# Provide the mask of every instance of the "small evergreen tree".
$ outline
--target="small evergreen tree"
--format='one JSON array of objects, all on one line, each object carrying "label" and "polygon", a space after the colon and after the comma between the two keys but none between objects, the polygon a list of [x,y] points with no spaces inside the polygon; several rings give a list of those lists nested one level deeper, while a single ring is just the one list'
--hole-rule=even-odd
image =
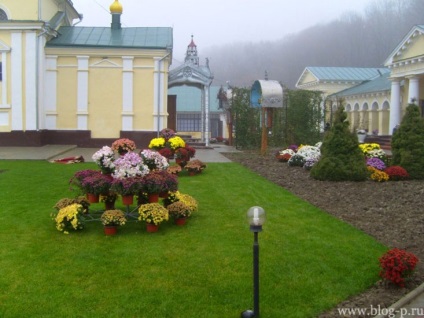
[{"label": "small evergreen tree", "polygon": [[411,178],[416,179],[424,179],[424,120],[420,115],[419,107],[414,104],[409,104],[406,109],[406,112],[399,127],[393,135],[391,144],[392,150],[392,164],[401,166],[408,172]]},{"label": "small evergreen tree", "polygon": [[367,177],[367,169],[364,157],[359,147],[357,136],[349,131],[349,123],[346,119],[347,115],[342,105],[336,111],[333,125],[329,131],[325,134],[321,149],[321,159],[311,168],[311,176],[316,179],[320,180],[337,181],[364,181]]}]

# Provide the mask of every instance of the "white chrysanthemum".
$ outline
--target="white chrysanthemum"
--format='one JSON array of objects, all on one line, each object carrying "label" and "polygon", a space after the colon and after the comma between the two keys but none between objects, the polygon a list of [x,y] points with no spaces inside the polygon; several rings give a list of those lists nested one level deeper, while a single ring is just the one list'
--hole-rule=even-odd
[{"label": "white chrysanthemum", "polygon": [[309,159],[314,159],[319,160],[321,153],[319,148],[314,146],[303,146],[298,150],[297,154],[302,155],[306,160]]},{"label": "white chrysanthemum", "polygon": [[295,154],[295,153],[296,152],[291,149],[286,149],[279,151],[280,156],[281,155],[288,154],[292,156]]}]

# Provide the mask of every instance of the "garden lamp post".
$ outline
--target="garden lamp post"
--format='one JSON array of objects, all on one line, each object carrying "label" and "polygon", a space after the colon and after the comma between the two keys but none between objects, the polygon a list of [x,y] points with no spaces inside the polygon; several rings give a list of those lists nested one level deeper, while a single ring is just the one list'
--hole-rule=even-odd
[{"label": "garden lamp post", "polygon": [[250,231],[254,233],[253,254],[253,299],[254,303],[253,310],[247,310],[241,313],[241,317],[244,318],[254,317],[257,318],[259,317],[259,252],[258,233],[262,231],[262,226],[265,221],[265,213],[264,209],[258,206],[254,206],[248,209],[247,216],[250,226]]}]

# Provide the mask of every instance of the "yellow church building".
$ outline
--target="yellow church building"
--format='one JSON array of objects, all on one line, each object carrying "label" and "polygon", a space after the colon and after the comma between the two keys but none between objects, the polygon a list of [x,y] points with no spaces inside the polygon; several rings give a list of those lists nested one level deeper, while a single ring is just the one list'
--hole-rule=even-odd
[{"label": "yellow church building", "polygon": [[116,0],[110,5],[111,27],[81,27],[76,25],[82,18],[70,0],[2,0],[0,4],[0,50],[1,54],[0,115],[0,146],[35,146],[47,144],[73,144],[84,147],[100,147],[118,138],[131,138],[141,147],[146,147],[151,139],[162,129],[168,126],[168,71],[172,60],[173,32],[171,27],[143,27],[125,28],[121,26],[122,5]]},{"label": "yellow church building", "polygon": [[342,101],[347,112],[352,131],[359,129],[364,130],[371,134],[390,136],[395,128],[401,121],[406,108],[409,103],[415,103],[420,107],[422,116],[424,116],[424,25],[415,25],[393,50],[383,63],[384,67],[374,68],[328,67],[306,67],[296,84],[297,88],[317,91],[321,92],[325,101],[327,115],[333,113]]}]

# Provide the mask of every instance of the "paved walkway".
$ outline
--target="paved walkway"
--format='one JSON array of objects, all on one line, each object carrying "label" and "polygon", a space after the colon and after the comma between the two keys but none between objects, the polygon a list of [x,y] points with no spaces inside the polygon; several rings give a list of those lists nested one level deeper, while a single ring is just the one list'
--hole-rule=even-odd
[{"label": "paved walkway", "polygon": [[[92,155],[100,148],[79,148],[73,145],[47,145],[40,147],[0,147],[0,160],[4,159],[9,160],[51,160],[69,157],[83,156],[86,162],[92,162]],[[424,283],[413,291],[388,308],[365,308],[368,310],[379,310],[376,314],[375,318],[404,318],[409,317],[420,318],[424,318]],[[195,158],[205,162],[232,162],[220,153],[225,152],[239,152],[233,147],[219,144],[213,145],[209,148],[205,149],[196,149],[196,154]]]},{"label": "paved walkway", "polygon": [[[15,160],[52,160],[70,157],[82,156],[86,162],[92,162],[92,155],[101,148],[80,148],[73,145],[46,145],[41,147],[0,147],[0,159]],[[196,149],[195,159],[198,159],[204,162],[232,162],[220,153],[224,152],[235,152],[239,151],[233,147],[220,144],[216,144],[204,149]]]}]

